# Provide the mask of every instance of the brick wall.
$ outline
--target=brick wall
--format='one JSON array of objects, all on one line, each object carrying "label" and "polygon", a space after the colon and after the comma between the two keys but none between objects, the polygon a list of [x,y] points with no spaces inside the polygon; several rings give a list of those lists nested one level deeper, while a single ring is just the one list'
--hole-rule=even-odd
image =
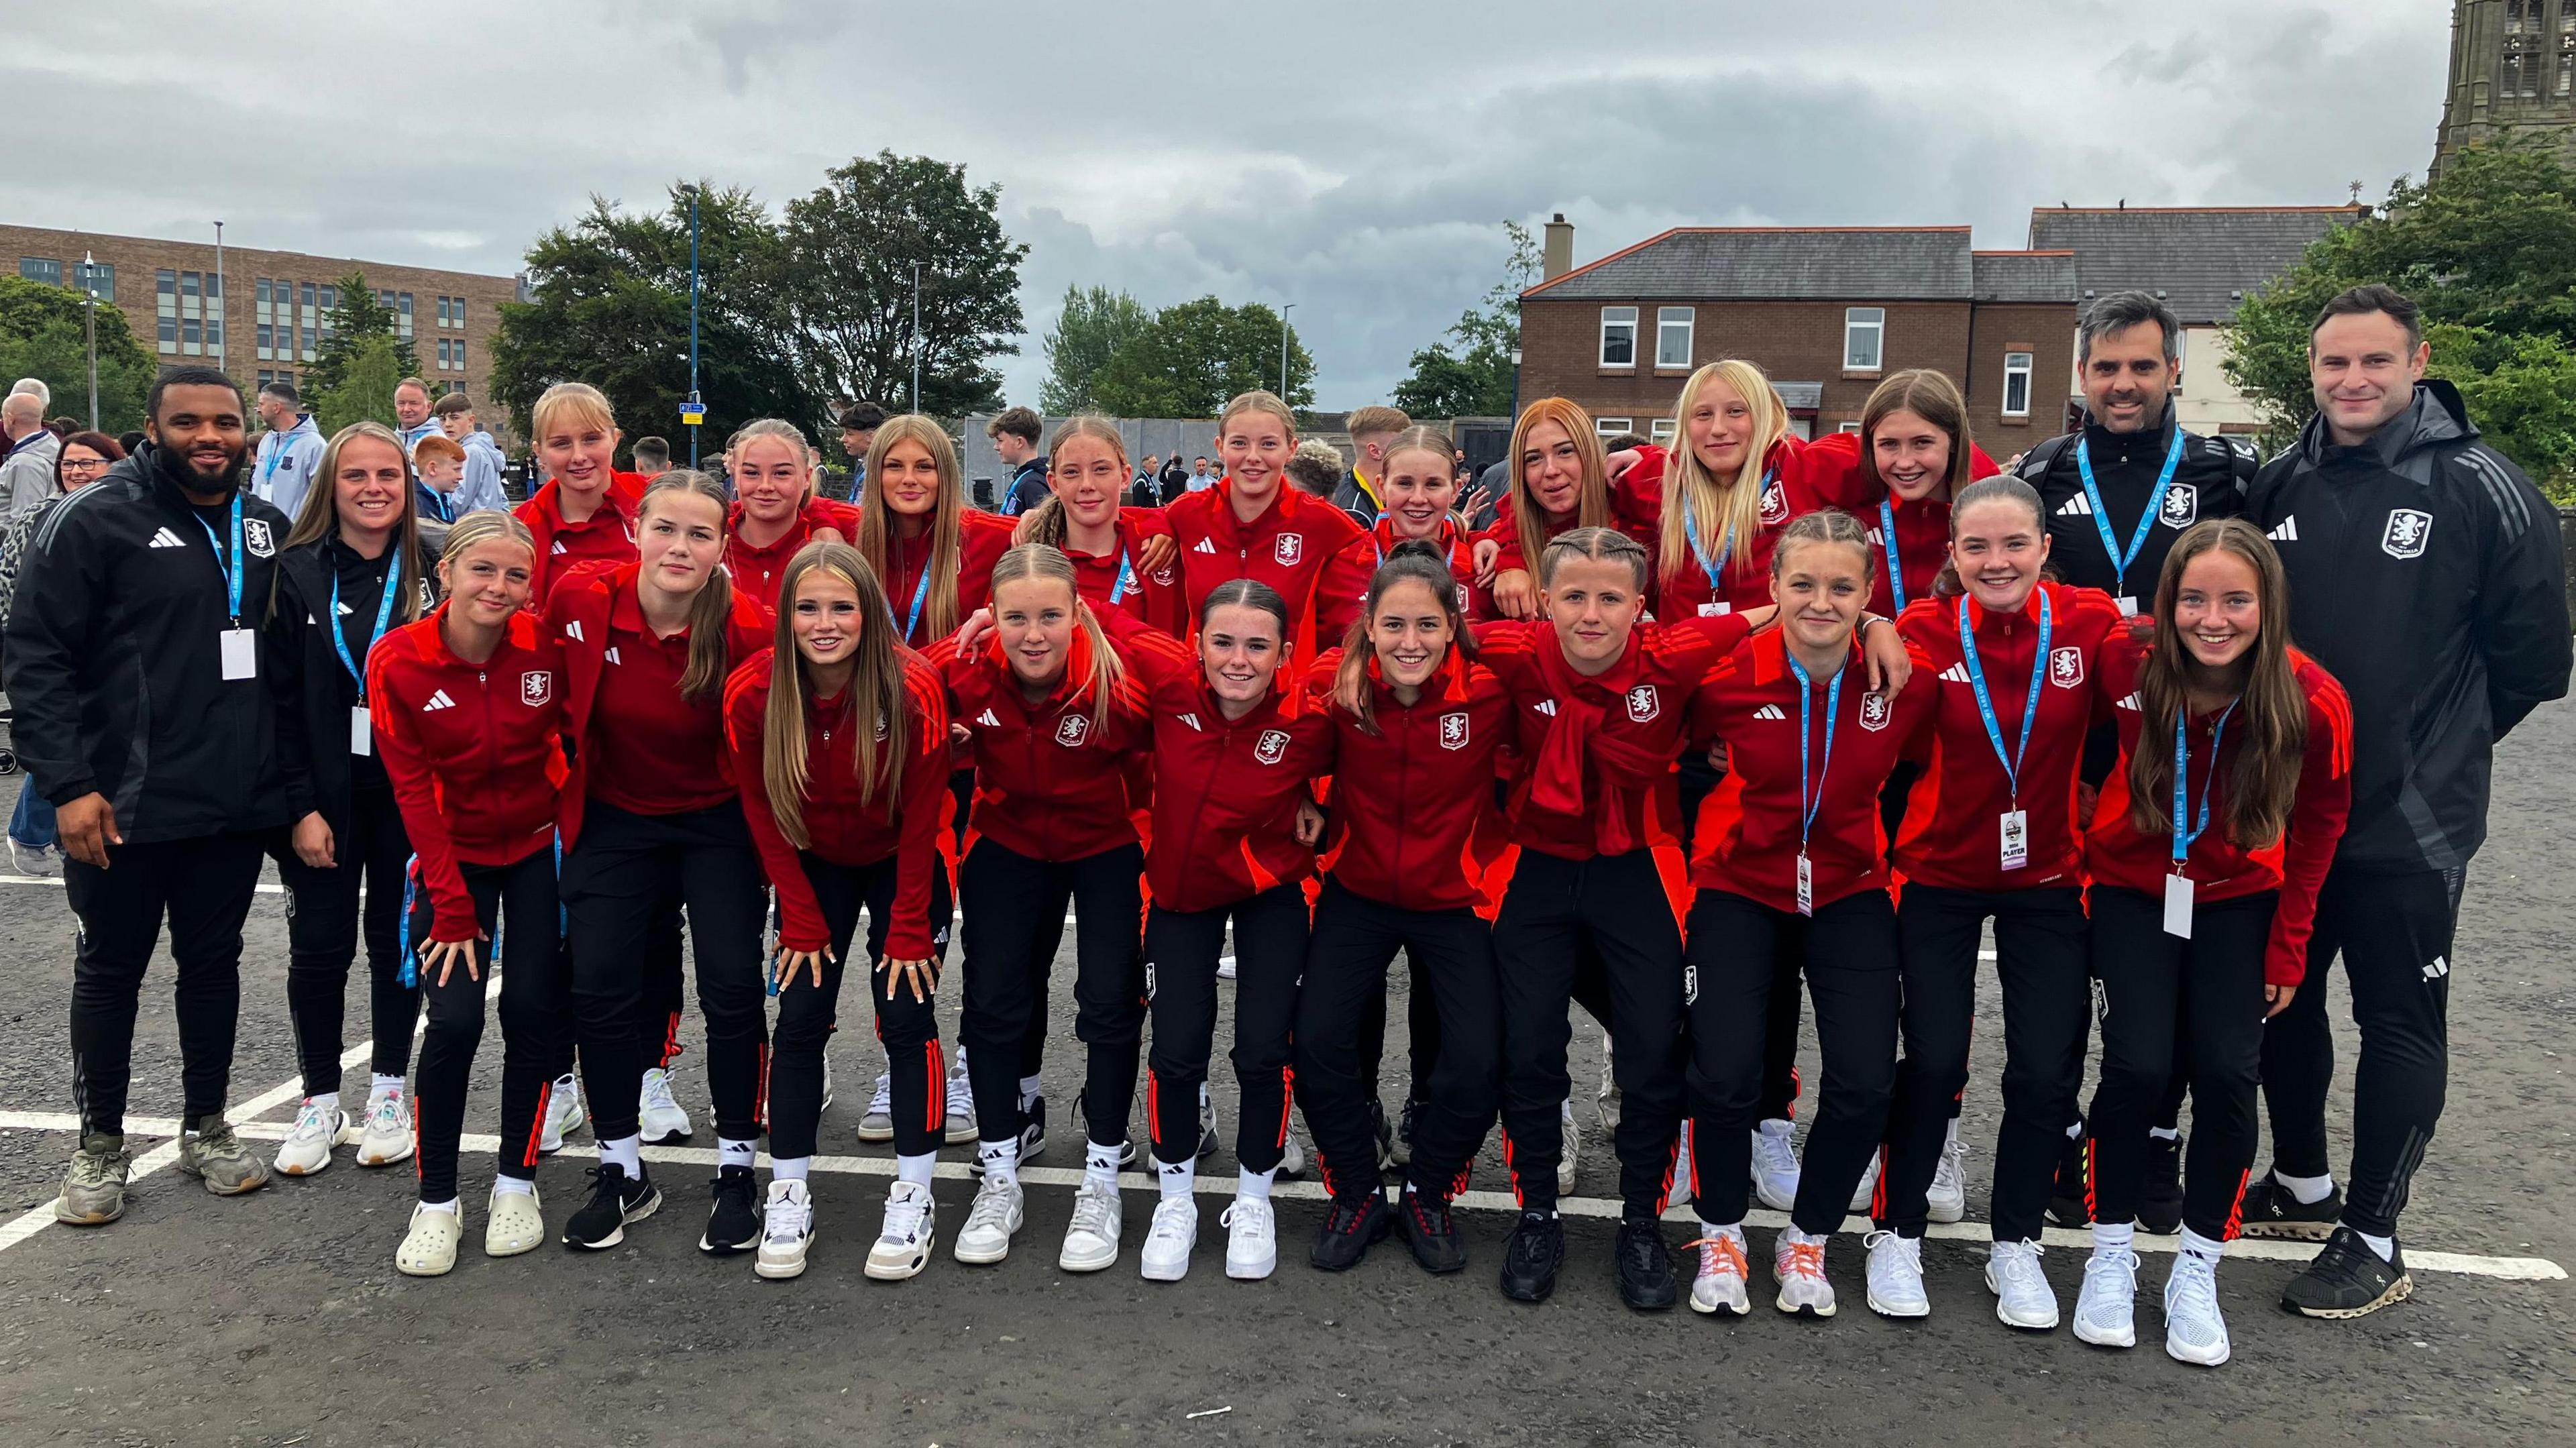
[{"label": "brick wall", "polygon": [[[1950,372],[1966,396],[1971,433],[1999,463],[2062,430],[2065,400],[2075,382],[2070,341],[2077,320],[2073,304],[1983,304],[1974,308],[1966,369]],[[2026,416],[2008,417],[2004,413],[2006,356],[2015,352],[2031,353],[2033,368]]]}]

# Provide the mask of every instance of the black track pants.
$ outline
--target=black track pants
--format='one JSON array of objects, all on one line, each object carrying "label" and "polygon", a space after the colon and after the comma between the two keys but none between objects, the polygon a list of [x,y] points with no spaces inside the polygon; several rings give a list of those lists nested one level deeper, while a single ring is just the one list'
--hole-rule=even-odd
[{"label": "black track pants", "polygon": [[[838,998],[863,905],[869,918],[860,978],[872,1003],[879,1038],[889,1058],[891,1108],[897,1154],[910,1157],[935,1152],[945,1137],[946,1068],[937,1033],[934,996],[917,1000],[909,983],[899,984],[889,1000],[881,965],[898,885],[897,856],[859,867],[834,864],[806,851],[800,858],[828,927],[832,959],[825,963],[820,987],[805,973],[780,990],[771,1083],[771,1155],[793,1160],[815,1154],[822,1099],[824,1050],[835,1024]],[[944,959],[951,900],[944,868],[934,868],[931,907],[934,958]]]},{"label": "black track pants", "polygon": [[[450,968],[443,984],[426,967],[419,973],[427,1019],[413,1091],[420,1201],[441,1203],[457,1197],[457,1152],[473,1064],[483,1032],[494,939],[503,940],[500,993],[503,1057],[499,1173],[522,1179],[532,1179],[553,1083],[551,1067],[564,1033],[565,993],[558,936],[559,908],[555,862],[550,844],[510,866],[460,866],[485,938],[475,944],[480,980],[461,967]],[[415,946],[429,939],[434,916],[426,891],[415,893],[410,933]]]},{"label": "black track pants", "polygon": [[277,851],[281,878],[288,892],[289,954],[286,994],[305,1095],[336,1093],[342,1088],[346,984],[362,940],[367,958],[373,1074],[406,1076],[421,1002],[418,987],[404,985],[400,940],[404,874],[411,850],[397,806],[388,790],[359,790],[351,795],[348,833],[334,840],[335,867],[317,870],[303,864],[290,847]]},{"label": "black track pants", "polygon": [[1078,1037],[1088,1049],[1082,1108],[1104,1146],[1122,1145],[1133,1100],[1145,1010],[1140,935],[1143,850],[1134,842],[1070,862],[1033,860],[985,836],[962,862],[960,884],[963,908],[963,1002],[960,1029],[981,1140],[997,1142],[1016,1137],[1025,1124],[1017,1085],[1024,1068],[1022,1045],[1032,1034],[1044,1035],[1046,984],[1069,904],[1076,912]]},{"label": "black track pants", "polygon": [[1197,1090],[1209,1073],[1217,1011],[1216,971],[1229,918],[1233,923],[1236,961],[1235,1038],[1230,1057],[1241,1094],[1235,1146],[1242,1169],[1265,1173],[1280,1164],[1289,1130],[1294,1023],[1309,941],[1309,910],[1300,886],[1286,883],[1225,907],[1185,913],[1150,907],[1145,930],[1146,986],[1154,1031],[1148,1059],[1149,1116],[1154,1156],[1164,1163],[1191,1161],[1199,1141]]}]

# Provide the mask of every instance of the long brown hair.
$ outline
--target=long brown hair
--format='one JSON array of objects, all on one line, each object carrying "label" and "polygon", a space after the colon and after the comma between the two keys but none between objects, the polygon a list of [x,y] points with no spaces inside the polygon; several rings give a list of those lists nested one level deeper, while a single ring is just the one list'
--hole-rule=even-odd
[{"label": "long brown hair", "polygon": [[[1122,476],[1129,470],[1129,459],[1124,438],[1113,421],[1099,414],[1084,414],[1071,417],[1059,425],[1049,442],[1047,470],[1051,479],[1063,448],[1074,439],[1088,439],[1106,443],[1116,456]],[[1050,492],[1048,497],[1028,512],[1015,535],[1021,544],[1042,544],[1061,549],[1067,537],[1068,519],[1062,500]]]},{"label": "long brown hair", "polygon": [[1892,494],[1876,467],[1874,446],[1877,429],[1894,411],[1910,411],[1949,436],[1948,465],[1941,488],[1945,496],[1954,497],[1971,482],[1973,444],[1964,399],[1952,378],[1937,370],[1916,368],[1892,373],[1872,391],[1863,409],[1860,430],[1860,475],[1864,482]]},{"label": "long brown hair", "polygon": [[931,552],[924,565],[929,584],[925,611],[928,638],[946,637],[962,622],[957,591],[962,558],[960,512],[964,506],[959,459],[954,445],[938,422],[921,414],[904,414],[888,419],[877,432],[868,453],[866,472],[869,483],[861,503],[861,519],[856,548],[878,577],[880,593],[886,576],[893,529],[885,488],[880,484],[885,459],[893,446],[908,441],[925,448],[934,463],[938,480],[928,538]]},{"label": "long brown hair", "polygon": [[1076,571],[1068,556],[1051,544],[1019,544],[1006,551],[996,563],[992,583],[996,598],[1003,584],[1027,580],[1043,580],[1062,584],[1072,602],[1072,619],[1087,641],[1092,673],[1085,685],[1091,695],[1091,716],[1094,729],[1105,727],[1118,683],[1124,676],[1124,668],[1088,602],[1080,596]]},{"label": "long brown hair", "polygon": [[[336,497],[336,477],[345,445],[355,440],[373,439],[392,449],[399,459],[405,454],[398,438],[391,430],[378,422],[363,420],[340,429],[328,442],[283,545],[290,549],[337,536],[340,523]],[[401,590],[394,617],[407,624],[421,617],[421,556],[417,511],[417,492],[407,476],[401,487],[401,515],[392,535],[392,546],[397,556],[396,567],[385,586]]]},{"label": "long brown hair", "polygon": [[[730,574],[721,564],[721,546],[718,564],[692,598],[688,614],[689,637],[688,663],[678,684],[682,701],[693,705],[720,694],[731,667],[730,630],[734,599]],[[719,545],[726,531],[730,502],[720,484],[704,472],[676,467],[659,475],[644,493],[635,514],[640,548],[642,522],[662,497],[686,492],[714,503],[717,509]]]},{"label": "long brown hair", "polygon": [[2207,553],[2224,551],[2245,560],[2258,578],[2259,622],[2245,685],[2228,724],[2241,744],[2229,777],[2226,824],[2230,838],[2242,849],[2266,848],[2282,838],[2295,802],[2304,760],[2308,702],[2290,661],[2287,586],[2279,557],[2257,527],[2239,518],[2205,520],[2182,534],[2166,557],[2153,604],[2154,635],[2137,680],[2141,732],[2127,769],[2131,824],[2144,835],[2170,834],[2173,764],[2167,742],[2188,702],[2187,685],[2197,669],[2173,620],[2181,579],[2188,563]]},{"label": "long brown hair", "polygon": [[[1788,432],[1788,412],[1768,378],[1756,364],[1742,359],[1726,359],[1701,366],[1685,383],[1674,407],[1674,444],[1667,473],[1660,523],[1661,576],[1668,581],[1699,565],[1685,526],[1685,509],[1712,561],[1722,552],[1739,572],[1746,568],[1753,550],[1747,542],[1761,526],[1762,480],[1770,452]],[[1688,436],[1691,413],[1705,387],[1721,383],[1737,394],[1749,411],[1753,428],[1735,476],[1721,479],[1701,461]],[[1711,578],[1712,587],[1723,588],[1722,579]]]},{"label": "long brown hair", "polygon": [[808,731],[817,721],[806,666],[795,642],[793,619],[797,591],[806,577],[818,571],[842,578],[857,595],[860,633],[853,672],[838,722],[849,727],[862,806],[876,802],[879,751],[887,758],[884,786],[889,796],[900,795],[908,747],[904,652],[893,639],[886,596],[874,570],[851,544],[819,540],[805,545],[792,557],[782,575],[769,695],[763,721],[763,786],[781,835],[801,850],[811,843],[802,812],[808,786]]},{"label": "long brown hair", "polygon": [[1577,451],[1581,472],[1573,528],[1605,527],[1612,521],[1605,455],[1591,416],[1577,404],[1560,397],[1538,398],[1522,410],[1511,436],[1507,458],[1511,488],[1510,503],[1524,559],[1547,546],[1547,517],[1527,479],[1525,456],[1530,432],[1540,423],[1554,422],[1567,431]]},{"label": "long brown hair", "polygon": [[[1430,590],[1452,630],[1451,650],[1472,659],[1476,644],[1457,602],[1458,586],[1441,547],[1427,539],[1409,539],[1397,544],[1375,571],[1364,595],[1360,612],[1343,641],[1344,653],[1335,676],[1335,699],[1352,714],[1365,734],[1380,734],[1374,715],[1374,691],[1366,685],[1366,668],[1374,658],[1373,620],[1383,598],[1392,587],[1405,582],[1417,582]],[[1399,449],[1390,446],[1382,456],[1390,460]]]}]

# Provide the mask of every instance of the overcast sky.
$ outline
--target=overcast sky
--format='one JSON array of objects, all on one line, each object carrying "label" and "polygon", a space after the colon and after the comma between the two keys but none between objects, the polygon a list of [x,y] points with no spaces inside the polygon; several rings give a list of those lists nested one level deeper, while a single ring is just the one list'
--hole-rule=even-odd
[{"label": "overcast sky", "polygon": [[999,183],[1004,227],[1031,248],[1021,276],[1029,336],[1004,369],[1013,401],[1035,402],[1042,335],[1068,283],[1121,286],[1154,306],[1202,295],[1293,304],[1326,408],[1384,400],[1409,359],[1497,278],[1504,219],[1572,218],[1580,263],[1676,224],[1974,224],[1979,247],[2020,247],[2034,204],[2330,204],[2359,179],[2369,200],[2430,159],[2445,78],[2450,7],[2431,0],[1937,0],[1847,0],[1843,3],[1240,3],[1236,0],[860,5],[834,0],[443,0],[435,6],[237,0],[216,10],[169,0],[117,0],[21,16],[0,68],[16,162],[0,178],[0,220],[144,235],[199,236],[220,216],[230,243],[510,274],[533,235],[584,210],[588,193],[650,205],[681,175],[747,186],[773,203],[815,188],[826,166],[883,148],[966,163],[971,184]]}]

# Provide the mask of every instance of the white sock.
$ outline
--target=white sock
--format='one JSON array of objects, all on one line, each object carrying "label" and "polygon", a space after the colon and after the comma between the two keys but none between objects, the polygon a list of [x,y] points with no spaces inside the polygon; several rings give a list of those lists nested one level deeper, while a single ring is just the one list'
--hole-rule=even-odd
[{"label": "white sock", "polygon": [[497,1175],[494,1181],[494,1191],[499,1194],[509,1194],[533,1196],[537,1193],[533,1179],[515,1177],[507,1175]]},{"label": "white sock", "polygon": [[629,1181],[636,1179],[641,1175],[640,1150],[640,1134],[599,1142],[601,1160],[622,1166]]},{"label": "white sock", "polygon": [[749,1140],[734,1140],[719,1137],[719,1167],[739,1167],[748,1169],[753,1165],[756,1149],[756,1142]]},{"label": "white sock", "polygon": [[2393,1237],[2377,1236],[2358,1232],[2356,1228],[2355,1234],[2361,1237],[2384,1262],[2393,1263],[2395,1246]]},{"label": "white sock", "polygon": [[387,1096],[400,1096],[406,1093],[407,1077],[400,1075],[386,1075],[379,1073],[373,1075],[370,1096],[370,1101]]},{"label": "white sock", "polygon": [[1019,1142],[1016,1136],[996,1141],[979,1141],[977,1151],[978,1161],[984,1169],[987,1179],[1016,1184],[1016,1170],[1019,1157]]},{"label": "white sock", "polygon": [[2303,1205],[2312,1205],[2323,1200],[2334,1191],[2334,1183],[2331,1174],[2309,1177],[2295,1177],[2284,1174],[2276,1168],[2272,1174],[2275,1181],[2290,1192]]},{"label": "white sock", "polygon": [[898,1155],[896,1159],[898,1168],[897,1179],[927,1187],[933,1182],[936,1152],[913,1155]]},{"label": "white sock", "polygon": [[2154,1127],[2149,1130],[2151,1138],[2166,1141],[2175,1141],[2179,1139],[2179,1127]]},{"label": "white sock", "polygon": [[307,1098],[307,1103],[328,1112],[338,1110],[340,1102],[340,1094],[336,1091],[326,1093],[317,1093]]},{"label": "white sock", "polygon": [[1715,1224],[1703,1220],[1700,1224],[1700,1237],[1704,1240],[1712,1240],[1720,1238],[1730,1238],[1741,1246],[1744,1240],[1742,1221],[1732,1224]]},{"label": "white sock", "polygon": [[2079,1118],[2068,1127],[2065,1134],[2068,1140],[2079,1140],[2083,1137],[2085,1126],[2084,1122]]},{"label": "white sock", "polygon": [[1196,1162],[1193,1156],[1178,1163],[1156,1161],[1159,1187],[1163,1198],[1187,1197],[1194,1191]]},{"label": "white sock", "polygon": [[2182,1230],[2180,1236],[2180,1248],[2182,1253],[2204,1259],[2214,1266],[2225,1254],[2225,1242],[2204,1237],[2186,1226]]},{"label": "white sock", "polygon": [[2101,1256],[2132,1250],[2135,1228],[2132,1222],[2114,1224],[2097,1221],[2090,1227],[2094,1255]]},{"label": "white sock", "polygon": [[422,1202],[417,1205],[422,1209],[456,1215],[460,1213],[459,1199],[452,1197],[444,1202],[436,1203]]},{"label": "white sock", "polygon": [[1019,1107],[1025,1113],[1036,1103],[1041,1093],[1041,1080],[1039,1076],[1032,1075],[1019,1078]]},{"label": "white sock", "polygon": [[811,1157],[806,1157],[792,1158],[772,1158],[773,1181],[803,1181],[807,1179]]},{"label": "white sock", "polygon": [[1115,1189],[1122,1144],[1105,1145],[1086,1141],[1085,1184]]},{"label": "white sock", "polygon": [[1275,1170],[1256,1173],[1246,1169],[1238,1169],[1238,1197],[1265,1202],[1270,1199]]}]

